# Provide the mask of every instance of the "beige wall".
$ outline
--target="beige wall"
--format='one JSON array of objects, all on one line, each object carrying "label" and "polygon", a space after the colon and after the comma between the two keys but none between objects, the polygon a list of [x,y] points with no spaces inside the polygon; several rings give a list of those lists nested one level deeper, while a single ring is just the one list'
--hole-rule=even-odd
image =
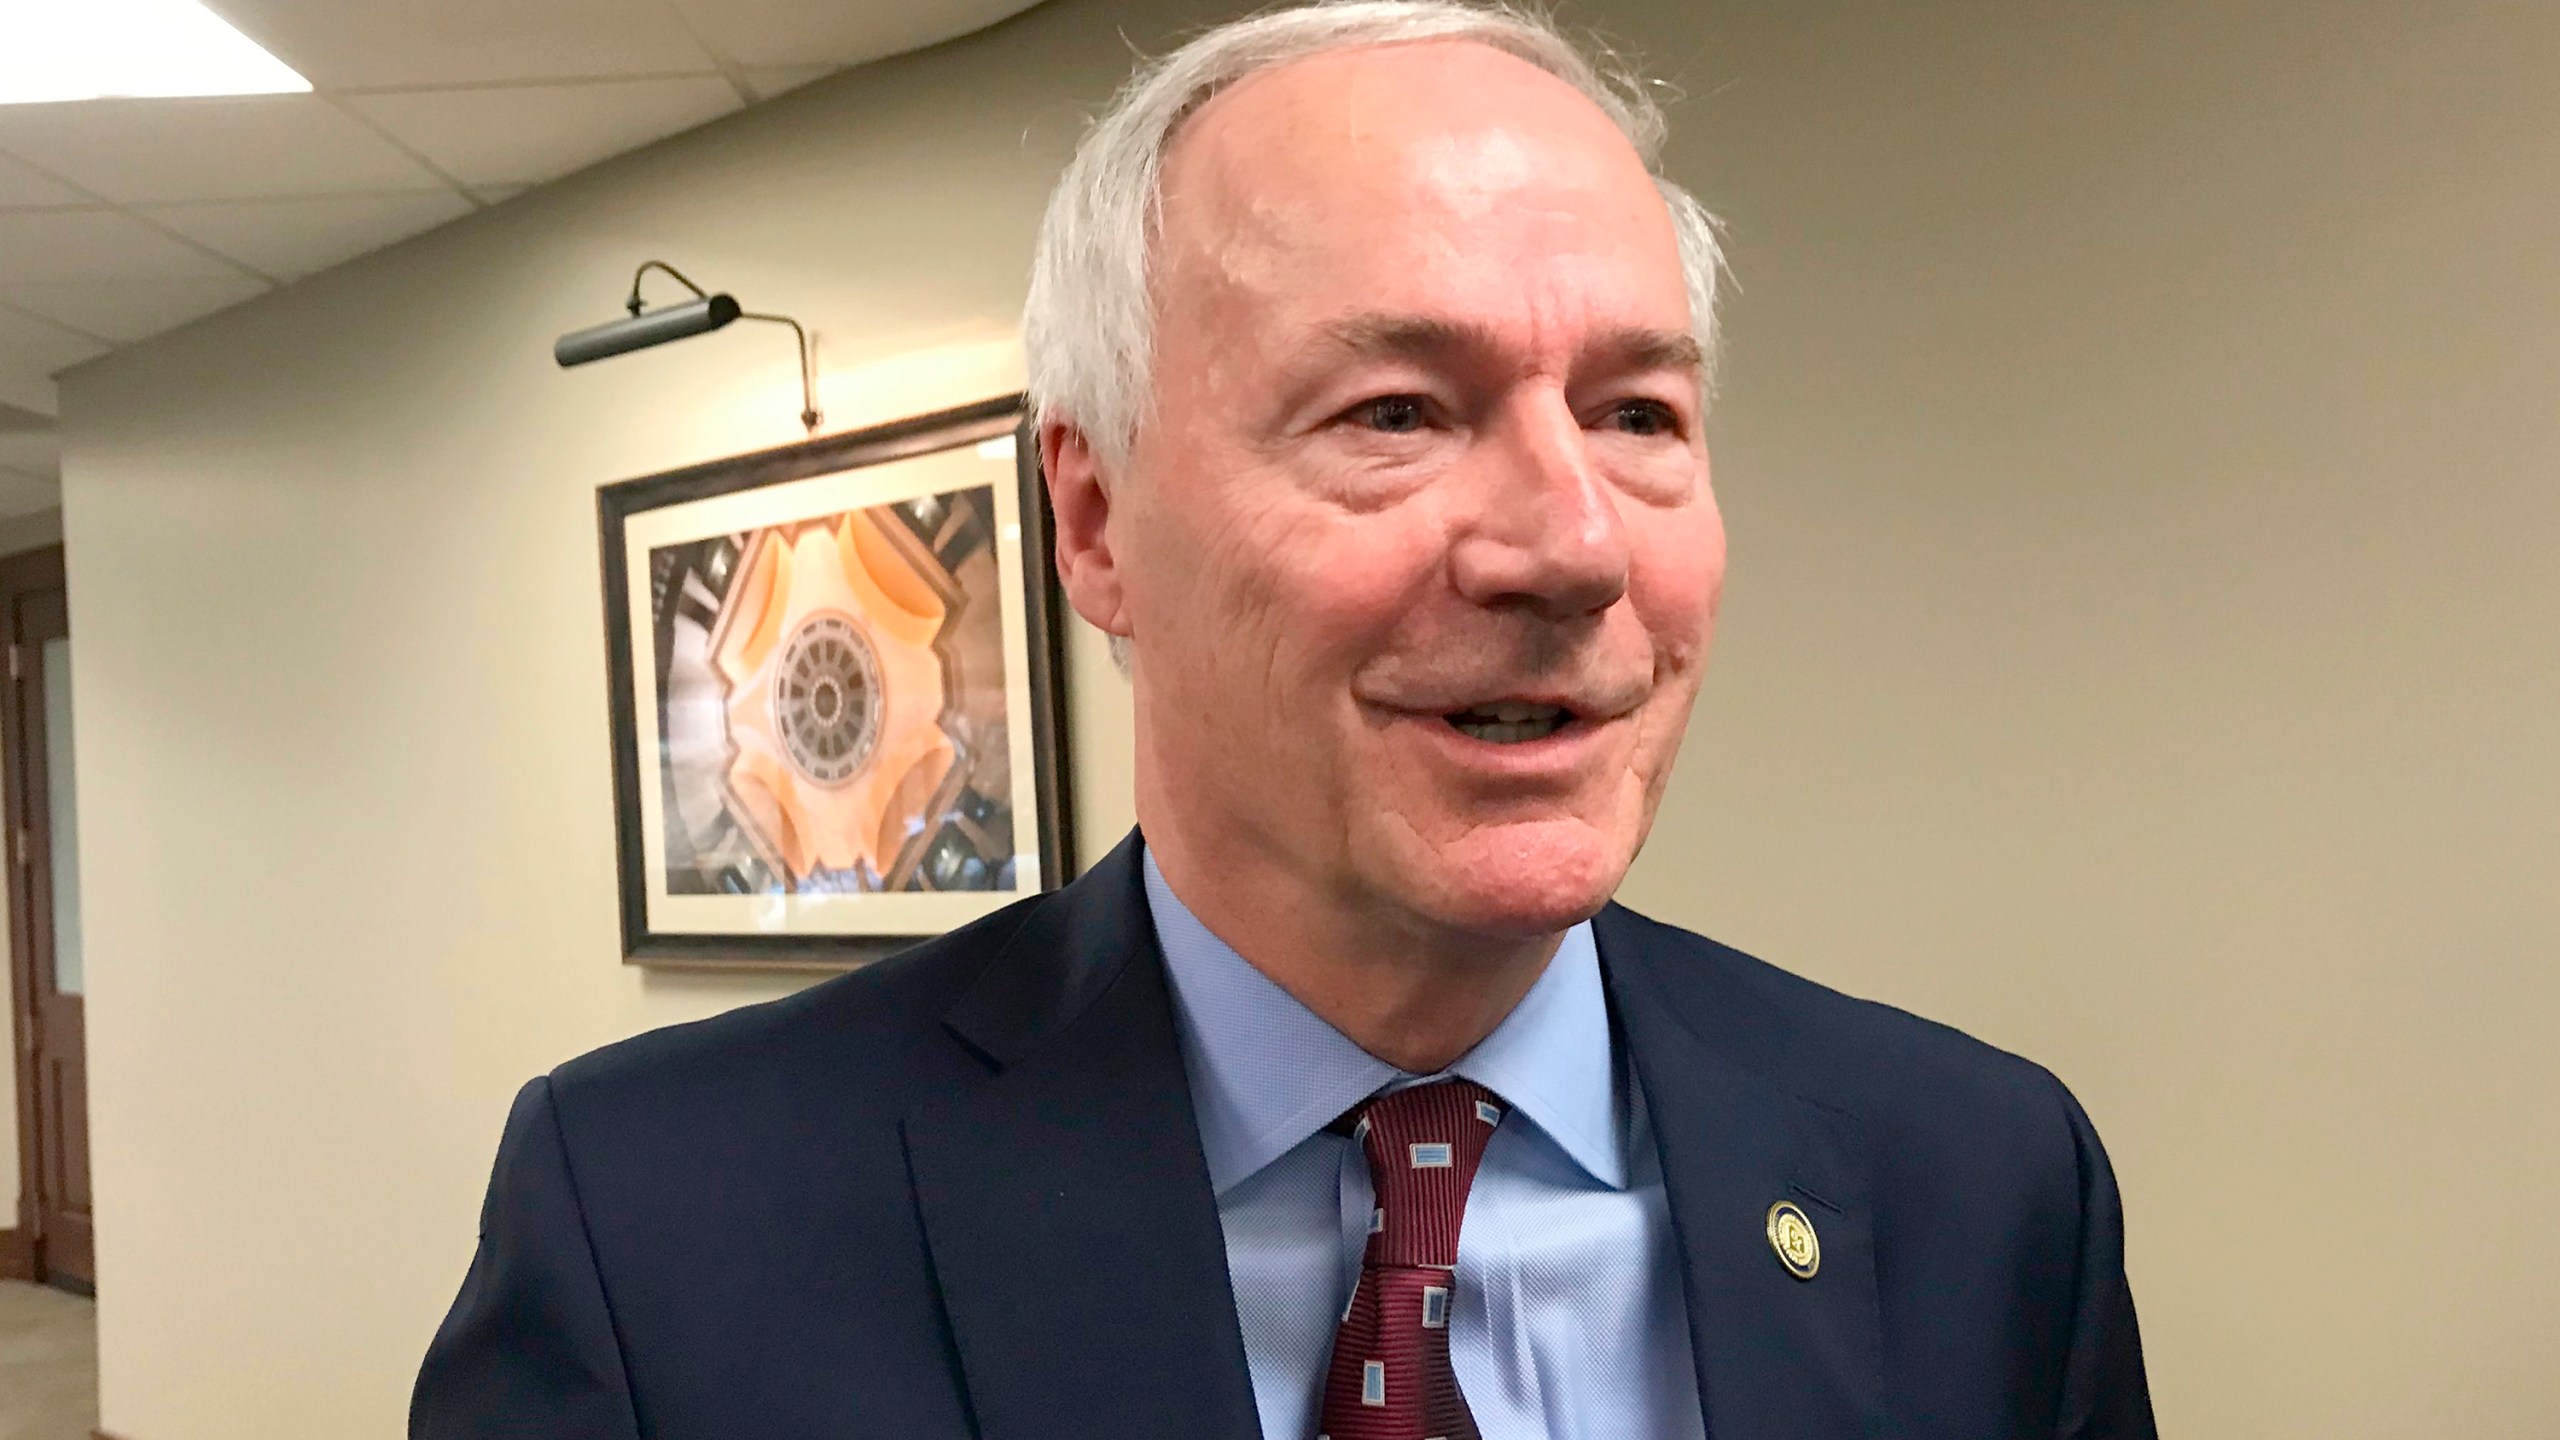
[{"label": "beige wall", "polygon": [[1679,160],[1730,216],[1741,288],[1717,456],[1734,557],[1725,634],[1682,774],[1630,896],[1831,981],[1947,1020],[2054,1065],[2079,1091],[2111,1145],[2130,1205],[2130,1260],[2166,1428],[2195,1437],[2548,1437],[2560,1435],[2560,1226],[2560,480],[2560,6],[2206,3],[2143,5],[1748,5],[1665,53],[1697,53]]},{"label": "beige wall", "polygon": [[[1630,898],[1830,981],[1920,1009],[2052,1063],[2087,1099],[2120,1162],[2161,1413],[2173,1433],[2303,1440],[2560,1434],[2550,1195],[2560,1190],[2560,914],[2556,467],[2560,16],[2546,7],[2266,5],[1950,6],[1629,0],[1599,16],[1685,86],[1676,167],[1729,215],[1741,290],[1716,450],[1736,554],[1723,641],[1691,752]],[[1003,389],[1035,207],[1078,122],[1168,14],[1062,0],[992,34],[826,84],[71,375],[64,388],[89,938],[105,1423],[132,1440],[391,1434],[414,1361],[459,1276],[504,1101],[524,1076],[610,1037],[779,992],[791,981],[643,976],[616,964],[592,505],[595,484],[793,436],[783,345],[747,328],[564,375],[548,364],[549,337],[610,312],[630,263],[657,254],[821,327],[838,424]],[[1126,820],[1125,694],[1080,639],[1078,799],[1090,836]]]}]

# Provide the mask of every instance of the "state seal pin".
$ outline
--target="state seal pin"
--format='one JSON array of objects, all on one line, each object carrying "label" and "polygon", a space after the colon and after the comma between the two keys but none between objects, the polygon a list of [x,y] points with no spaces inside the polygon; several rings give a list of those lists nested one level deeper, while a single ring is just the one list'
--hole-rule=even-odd
[{"label": "state seal pin", "polygon": [[1782,1200],[1773,1205],[1768,1212],[1766,1225],[1767,1236],[1772,1249],[1786,1269],[1799,1280],[1810,1280],[1817,1274],[1820,1263],[1820,1246],[1818,1237],[1807,1214],[1794,1203]]}]

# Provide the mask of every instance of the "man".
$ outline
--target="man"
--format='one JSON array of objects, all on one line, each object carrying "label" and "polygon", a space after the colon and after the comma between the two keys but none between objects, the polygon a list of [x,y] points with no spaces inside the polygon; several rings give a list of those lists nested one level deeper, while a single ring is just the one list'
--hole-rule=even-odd
[{"label": "man", "polygon": [[1141,76],[1082,146],[1044,224],[1026,330],[1067,596],[1122,647],[1135,693],[1139,831],[1071,887],[789,1000],[610,1047],[527,1087],[506,1129],[474,1265],[418,1381],[413,1436],[690,1437],[1692,1437],[2127,1437],[2153,1434],[2109,1168],[2083,1113],[2047,1073],[1939,1027],[1837,995],[1608,903],[1649,827],[1695,695],[1721,585],[1724,549],[1701,434],[1717,258],[1704,212],[1649,171],[1659,116],[1533,20],[1432,1],[1287,10],[1211,33]]}]

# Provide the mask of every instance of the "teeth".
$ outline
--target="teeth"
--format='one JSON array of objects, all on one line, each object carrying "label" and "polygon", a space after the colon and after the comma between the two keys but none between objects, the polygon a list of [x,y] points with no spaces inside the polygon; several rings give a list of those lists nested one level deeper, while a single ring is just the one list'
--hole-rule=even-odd
[{"label": "teeth", "polygon": [[1559,730],[1568,717],[1562,707],[1512,702],[1500,702],[1475,707],[1448,717],[1453,726],[1472,738],[1492,743],[1517,743],[1546,737]]},{"label": "teeth", "polygon": [[1553,733],[1557,726],[1553,723],[1528,722],[1513,724],[1461,720],[1454,723],[1462,732],[1481,741],[1502,744],[1517,743],[1540,738]]}]

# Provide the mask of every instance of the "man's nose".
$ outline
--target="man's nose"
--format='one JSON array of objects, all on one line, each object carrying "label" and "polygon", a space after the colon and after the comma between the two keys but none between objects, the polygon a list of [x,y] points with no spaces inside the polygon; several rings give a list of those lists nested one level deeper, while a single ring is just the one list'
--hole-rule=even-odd
[{"label": "man's nose", "polygon": [[1606,610],[1626,593],[1630,560],[1628,537],[1614,490],[1594,464],[1588,437],[1561,395],[1548,394],[1511,405],[1485,435],[1476,458],[1479,504],[1471,523],[1462,522],[1451,550],[1452,579],[1461,596],[1481,606],[1521,606],[1549,619],[1570,619]]}]

